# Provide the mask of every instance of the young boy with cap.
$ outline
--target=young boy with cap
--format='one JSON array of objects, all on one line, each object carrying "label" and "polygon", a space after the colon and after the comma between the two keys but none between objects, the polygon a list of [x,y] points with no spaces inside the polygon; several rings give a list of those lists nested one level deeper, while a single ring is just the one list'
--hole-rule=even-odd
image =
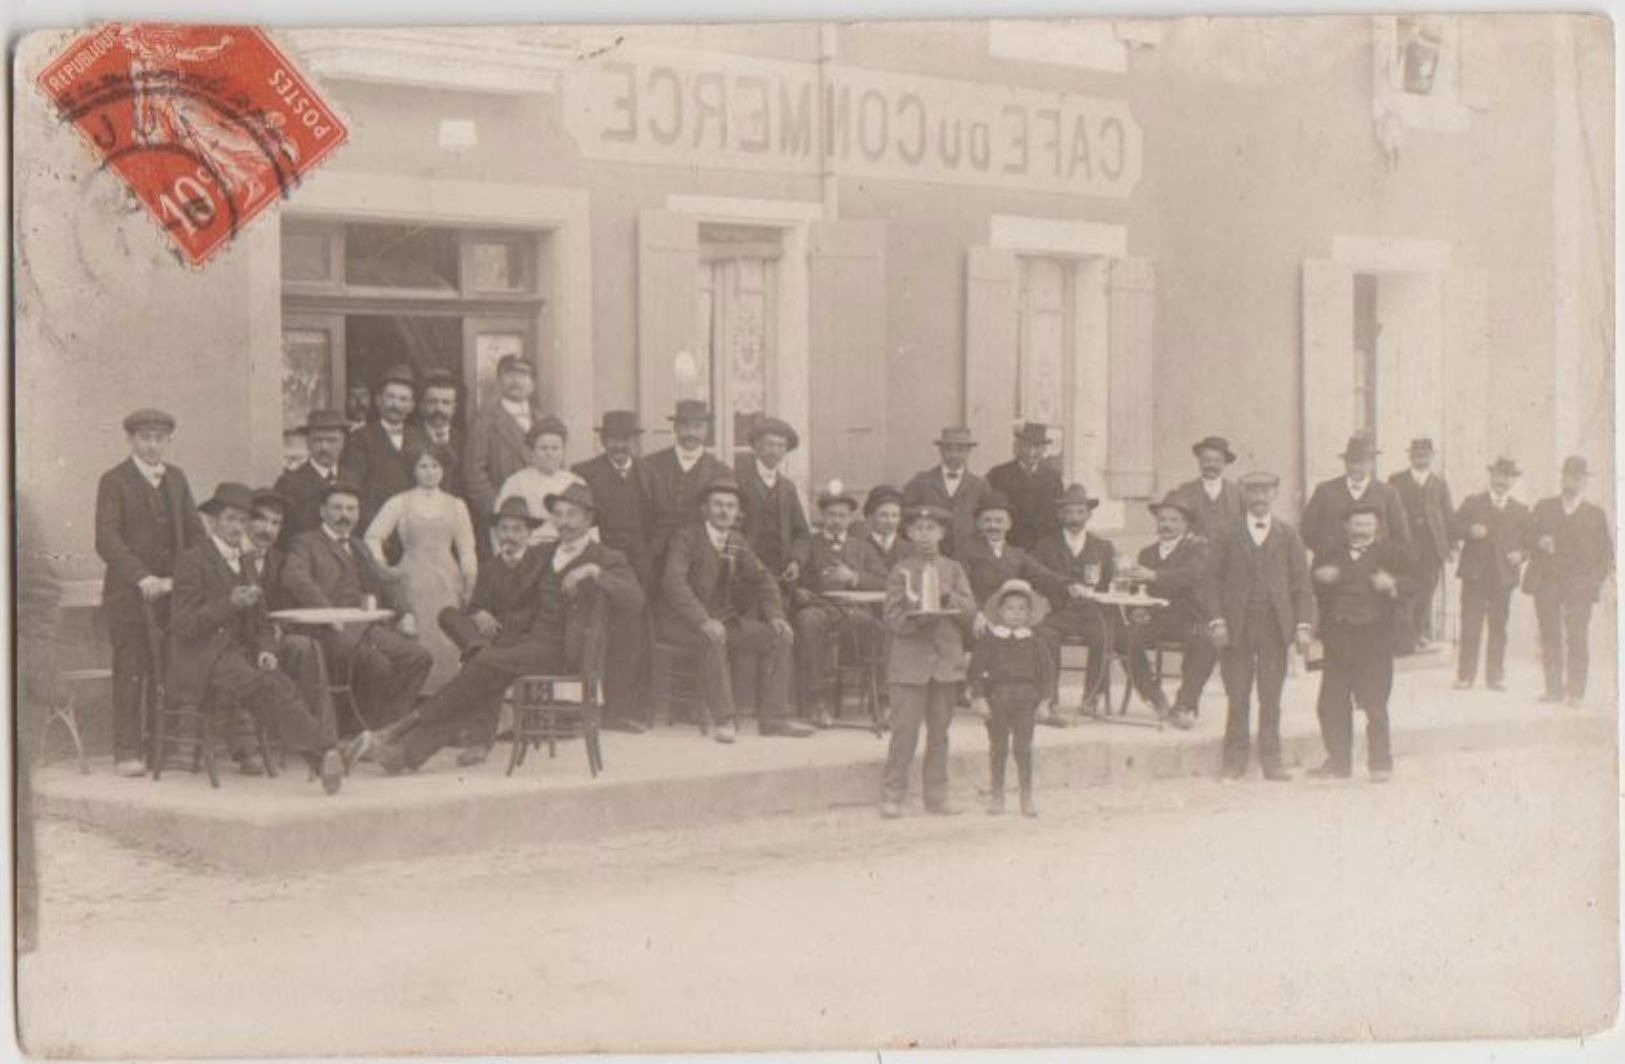
[{"label": "young boy with cap", "polygon": [[161,628],[167,628],[168,604],[177,558],[205,536],[184,471],[163,461],[177,422],[170,414],[145,407],[130,414],[123,422],[131,456],[103,474],[98,485],[95,518],[95,548],[106,567],[102,590],[102,609],[112,644],[113,745],[116,768],[121,775],[134,777],[144,774],[143,704],[153,707],[157,689],[156,664],[152,659],[148,616]]},{"label": "young boy with cap", "polygon": [[1047,614],[1047,602],[1025,580],[1009,579],[985,600],[980,616],[985,619],[971,655],[967,676],[974,710],[986,720],[990,743],[991,790],[987,812],[1003,814],[1006,765],[1012,746],[1017,770],[1021,812],[1026,816],[1037,816],[1033,795],[1033,738],[1038,711],[1054,684],[1055,656],[1048,643],[1032,630]]},{"label": "young boy with cap", "polygon": [[913,548],[894,567],[887,580],[884,620],[892,638],[888,667],[892,728],[885,773],[881,814],[887,818],[900,817],[909,786],[910,772],[922,722],[927,731],[923,786],[926,812],[943,816],[955,812],[948,803],[947,784],[948,733],[960,684],[965,680],[964,631],[977,607],[964,571],[959,564],[939,552],[953,516],[944,508],[923,504],[906,510],[904,530]]}]

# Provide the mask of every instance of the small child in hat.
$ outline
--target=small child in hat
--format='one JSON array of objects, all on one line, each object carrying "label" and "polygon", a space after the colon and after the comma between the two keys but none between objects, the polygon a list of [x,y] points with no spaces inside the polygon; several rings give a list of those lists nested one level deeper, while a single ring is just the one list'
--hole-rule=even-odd
[{"label": "small child in hat", "polygon": [[1034,628],[1047,612],[1047,601],[1025,581],[1014,578],[1003,583],[981,607],[986,623],[973,648],[967,675],[974,709],[986,722],[990,740],[991,790],[987,811],[991,814],[1003,814],[1006,764],[1013,745],[1022,814],[1031,818],[1038,815],[1033,797],[1033,740],[1036,720],[1055,681],[1056,661],[1048,643],[1035,634]]}]

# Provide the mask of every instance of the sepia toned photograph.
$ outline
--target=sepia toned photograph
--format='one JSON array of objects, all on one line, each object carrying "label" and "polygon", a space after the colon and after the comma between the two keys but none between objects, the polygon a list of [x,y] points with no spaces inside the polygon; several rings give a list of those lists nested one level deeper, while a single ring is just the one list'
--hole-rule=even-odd
[{"label": "sepia toned photograph", "polygon": [[30,32],[14,41],[11,94],[16,1039],[36,1059],[465,1056],[988,1049],[1524,1040],[1570,1046],[1616,1027],[1620,995],[1614,26],[1605,14],[1435,14],[346,28],[98,22]]}]

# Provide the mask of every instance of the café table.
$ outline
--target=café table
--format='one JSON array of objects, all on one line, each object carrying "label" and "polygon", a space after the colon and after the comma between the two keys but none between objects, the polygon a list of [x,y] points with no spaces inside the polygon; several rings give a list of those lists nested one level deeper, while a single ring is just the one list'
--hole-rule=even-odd
[{"label": "caf\u00e9 table", "polygon": [[327,668],[325,644],[321,637],[325,631],[361,625],[363,640],[367,628],[393,620],[397,616],[394,610],[380,608],[349,607],[302,607],[270,611],[269,619],[311,637],[328,679],[329,696],[336,700],[341,697],[347,701],[354,716],[364,730],[372,726],[363,714],[353,687],[356,653],[349,654],[342,683],[335,682],[332,671]]},{"label": "caf\u00e9 table", "polygon": [[1141,588],[1130,590],[1090,591],[1086,600],[1116,611],[1118,623],[1103,624],[1105,637],[1104,658],[1107,666],[1099,670],[1099,680],[1094,689],[1086,692],[1083,704],[1090,706],[1106,684],[1111,662],[1120,651],[1114,645],[1117,630],[1122,629],[1124,644],[1120,652],[1124,659],[1126,687],[1122,712],[1113,717],[1108,704],[1103,712],[1098,710],[1085,714],[1083,719],[1093,722],[1162,729],[1165,723],[1160,716],[1154,721],[1129,718],[1125,712],[1133,694],[1133,679],[1127,664],[1138,644],[1139,637],[1155,611],[1169,605],[1168,600],[1149,595]]},{"label": "caf\u00e9 table", "polygon": [[[863,666],[863,700],[870,710],[870,721],[848,720],[840,714],[843,703],[841,677],[844,670],[840,662],[839,645],[837,641],[835,659],[836,681],[836,714],[832,723],[834,727],[861,729],[873,731],[877,736],[883,733],[887,725],[881,694],[882,677],[878,675],[879,659],[872,656]],[[868,610],[878,621],[882,614],[886,597],[884,591],[852,590],[832,590],[818,593],[819,597],[843,608]]]}]

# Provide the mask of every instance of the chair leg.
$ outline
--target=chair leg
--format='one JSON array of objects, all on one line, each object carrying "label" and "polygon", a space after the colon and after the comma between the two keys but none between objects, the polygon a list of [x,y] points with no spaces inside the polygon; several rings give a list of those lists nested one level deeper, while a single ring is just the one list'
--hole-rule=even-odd
[{"label": "chair leg", "polygon": [[166,740],[165,733],[165,714],[161,710],[152,716],[152,734],[149,752],[151,777],[155,782],[161,779],[164,761]]},{"label": "chair leg", "polygon": [[525,711],[516,707],[510,733],[511,749],[506,774],[510,778],[523,759],[523,753],[525,742],[523,722],[523,715]]},{"label": "chair leg", "polygon": [[215,735],[211,719],[212,714],[205,709],[199,708],[199,737],[198,750],[207,769],[211,787],[217,790],[220,786],[220,782],[214,747]]},{"label": "chair leg", "polygon": [[595,779],[603,767],[599,731],[596,725],[588,722],[584,735],[584,740],[588,756],[590,774]]},{"label": "chair leg", "polygon": [[267,730],[264,725],[256,723],[256,729],[259,752],[267,777],[274,778],[278,775],[278,768],[272,757],[271,746]]}]

